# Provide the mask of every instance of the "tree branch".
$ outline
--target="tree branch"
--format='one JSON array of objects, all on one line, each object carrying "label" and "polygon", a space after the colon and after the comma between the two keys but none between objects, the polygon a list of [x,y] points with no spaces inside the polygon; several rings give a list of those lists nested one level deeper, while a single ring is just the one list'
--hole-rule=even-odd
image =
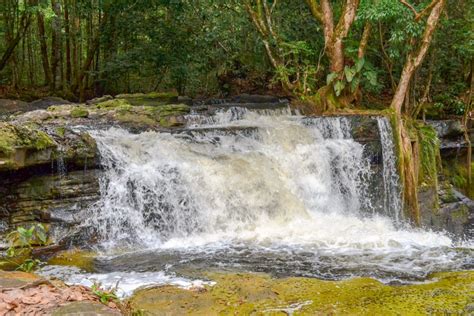
[{"label": "tree branch", "polygon": [[432,10],[435,5],[440,1],[438,0],[434,0],[424,9],[420,12],[416,12],[418,11],[409,3],[405,0],[399,0],[400,2],[401,3],[411,10],[415,16],[415,21],[418,21]]},{"label": "tree branch", "polygon": [[414,7],[406,1],[404,0],[399,0],[400,2],[412,11],[416,18],[417,15],[418,17],[418,13]]},{"label": "tree branch", "polygon": [[306,0],[307,3],[313,16],[318,20],[322,22],[322,14],[320,5],[318,4],[316,0]]},{"label": "tree branch", "polygon": [[339,38],[344,38],[348,35],[350,27],[355,19],[357,10],[359,5],[359,0],[347,0],[347,1],[344,7],[343,12],[336,28],[336,36],[341,37]]},{"label": "tree branch", "polygon": [[360,42],[358,50],[358,58],[361,59],[365,56],[365,52],[368,44],[372,28],[372,24],[371,26],[370,22],[366,22]]}]

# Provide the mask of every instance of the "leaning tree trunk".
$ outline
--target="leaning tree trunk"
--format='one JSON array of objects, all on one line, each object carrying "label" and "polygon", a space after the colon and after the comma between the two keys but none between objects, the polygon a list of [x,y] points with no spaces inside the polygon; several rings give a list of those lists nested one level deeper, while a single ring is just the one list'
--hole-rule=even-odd
[{"label": "leaning tree trunk", "polygon": [[[402,108],[413,76],[416,70],[421,64],[427,52],[431,42],[437,25],[445,4],[445,0],[434,0],[428,7],[431,9],[421,41],[419,48],[416,51],[409,54],[402,71],[401,77],[391,104],[392,109],[395,111],[395,119],[399,152],[399,165],[404,187],[403,192],[403,196],[405,207],[413,221],[418,225],[420,220],[417,187],[417,157],[414,156],[415,150],[408,132],[407,126],[402,116]],[[418,19],[421,14],[416,14],[415,18]]]}]

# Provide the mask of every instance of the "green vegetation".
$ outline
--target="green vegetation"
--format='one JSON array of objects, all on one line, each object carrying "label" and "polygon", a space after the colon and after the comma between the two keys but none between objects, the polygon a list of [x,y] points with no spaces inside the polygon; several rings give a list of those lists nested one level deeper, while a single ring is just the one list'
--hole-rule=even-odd
[{"label": "green vegetation", "polygon": [[45,227],[40,224],[33,224],[28,228],[20,227],[6,235],[10,245],[6,252],[7,256],[5,259],[6,263],[17,265],[16,269],[25,272],[30,272],[42,262],[31,257],[31,252],[34,246],[38,246],[45,245],[47,241],[47,236]]},{"label": "green vegetation", "polygon": [[419,124],[415,130],[419,134],[417,135],[419,146],[419,153],[420,157],[419,160],[420,162],[418,179],[420,185],[429,185],[437,187],[438,170],[440,165],[439,148],[439,140],[437,136],[436,131],[431,126],[423,125]]},{"label": "green vegetation", "polygon": [[[464,193],[472,199],[474,196],[474,184],[469,185],[468,180],[468,173],[467,169],[465,165],[461,165],[456,159],[452,160],[448,160],[443,163],[443,171],[444,175],[453,185]],[[471,177],[474,178],[474,161],[471,165]]]},{"label": "green vegetation", "polygon": [[106,304],[107,304],[112,301],[118,301],[118,298],[116,294],[116,289],[104,289],[99,285],[101,284],[94,284],[91,289],[93,294],[95,294],[99,299],[101,303]]},{"label": "green vegetation", "polygon": [[[167,104],[177,102],[177,95],[205,96],[230,94],[246,91],[266,91],[281,92],[283,85],[289,92],[308,100],[314,99],[321,87],[329,86],[340,104],[362,107],[371,104],[387,106],[397,87],[407,55],[417,48],[424,31],[425,23],[437,1],[396,1],[363,0],[356,4],[354,14],[349,16],[343,10],[348,0],[333,1],[328,14],[336,25],[344,15],[349,22],[347,29],[335,28],[325,33],[326,23],[321,14],[321,1],[312,0],[284,1],[265,0],[225,1],[208,0],[190,1],[137,0],[131,5],[129,1],[91,1],[86,4],[76,1],[33,1],[7,0],[0,3],[0,62],[0,93],[7,97],[18,95],[29,99],[47,94],[61,96],[73,100],[86,99],[107,94],[127,98],[132,105],[148,105],[157,101]],[[409,112],[430,117],[462,114],[466,108],[472,70],[471,62],[473,53],[472,30],[473,11],[469,1],[445,0],[443,14],[426,55],[426,61],[417,68],[415,79],[410,82]],[[338,108],[329,103],[328,109]],[[123,96],[124,91],[133,95]]]}]

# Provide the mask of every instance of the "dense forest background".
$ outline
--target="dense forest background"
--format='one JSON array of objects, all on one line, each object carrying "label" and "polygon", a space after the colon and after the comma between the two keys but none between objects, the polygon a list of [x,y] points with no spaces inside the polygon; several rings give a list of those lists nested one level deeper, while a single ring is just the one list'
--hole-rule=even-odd
[{"label": "dense forest background", "polygon": [[[325,38],[325,25],[316,19],[311,7],[312,1],[278,1],[274,0],[240,1],[205,0],[86,0],[2,0],[0,4],[0,78],[1,96],[33,99],[43,95],[55,95],[72,100],[85,99],[106,94],[160,91],[175,91],[182,95],[199,96],[222,96],[243,92],[294,94],[304,97],[315,94],[320,87],[325,86],[331,73],[331,58]],[[423,34],[426,17],[414,18],[410,6],[421,13],[432,1],[412,1],[408,6],[397,0],[361,0],[354,21],[343,40],[344,64],[350,68],[357,64],[355,76],[360,94],[355,101],[368,107],[389,104],[395,92],[407,57]],[[410,83],[408,102],[430,104],[429,115],[463,115],[472,82],[474,48],[473,21],[473,2],[469,0],[449,0],[446,4],[430,46],[422,63],[416,70]],[[347,1],[331,1],[335,22],[341,17]],[[358,63],[362,40],[364,41],[363,66]],[[268,52],[274,51],[276,62]]]}]

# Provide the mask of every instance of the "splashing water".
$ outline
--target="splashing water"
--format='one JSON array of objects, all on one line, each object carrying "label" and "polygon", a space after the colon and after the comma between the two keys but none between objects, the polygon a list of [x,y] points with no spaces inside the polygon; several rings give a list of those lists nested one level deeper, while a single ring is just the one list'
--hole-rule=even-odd
[{"label": "splashing water", "polygon": [[117,128],[94,132],[105,170],[101,183],[101,199],[91,210],[90,218],[84,225],[100,236],[106,255],[98,262],[98,271],[105,273],[139,271],[174,272],[215,268],[236,271],[263,271],[278,275],[312,276],[333,279],[355,276],[371,276],[388,282],[396,280],[420,280],[433,271],[472,268],[472,248],[455,249],[451,239],[443,234],[395,225],[400,219],[401,204],[390,125],[386,119],[377,119],[383,152],[383,204],[385,211],[377,215],[372,206],[373,195],[368,184],[376,174],[372,171],[370,159],[364,153],[365,147],[352,138],[350,120],[343,117],[310,118],[262,115],[236,108],[204,122],[197,119],[185,130],[178,133],[164,133],[148,132],[136,135]]}]

